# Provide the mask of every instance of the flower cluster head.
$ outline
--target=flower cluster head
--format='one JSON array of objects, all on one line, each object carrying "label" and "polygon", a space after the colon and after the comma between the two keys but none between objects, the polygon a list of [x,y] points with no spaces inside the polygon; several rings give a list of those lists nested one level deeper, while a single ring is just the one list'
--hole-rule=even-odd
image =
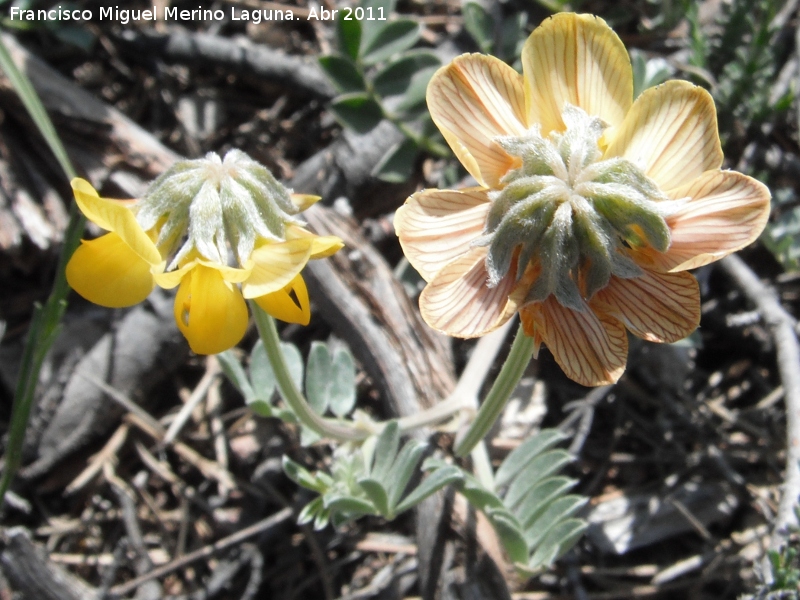
[{"label": "flower cluster head", "polygon": [[720,169],[723,160],[713,100],[705,90],[683,81],[670,81],[644,92],[634,102],[631,62],[621,41],[602,19],[593,16],[562,13],[548,19],[531,34],[522,51],[523,76],[495,57],[475,54],[462,55],[436,73],[428,86],[427,100],[433,119],[457,157],[481,187],[459,190],[425,190],[410,197],[395,217],[395,227],[406,256],[428,283],[420,299],[421,313],[430,326],[456,337],[477,337],[497,328],[519,311],[525,333],[548,347],[569,378],[587,386],[615,382],[624,371],[627,355],[627,330],[649,341],[672,342],[687,336],[698,326],[700,317],[698,284],[687,270],[713,262],[751,243],[765,227],[771,195],[763,184],[740,173]]},{"label": "flower cluster head", "polygon": [[198,354],[218,353],[238,344],[245,332],[249,318],[244,298],[252,299],[270,315],[288,322],[308,324],[310,316],[308,292],[300,272],[309,260],[331,255],[344,245],[337,236],[318,236],[306,230],[297,214],[320,198],[289,193],[267,169],[239,150],[230,150],[223,159],[211,152],[203,159],[180,161],[154,181],[140,201],[102,199],[94,188],[84,179],[74,179],[71,184],[79,208],[90,221],[110,232],[96,239],[82,242],[67,265],[67,281],[82,297],[106,307],[127,307],[143,301],[156,285],[169,289],[179,286],[174,305],[176,324]]}]

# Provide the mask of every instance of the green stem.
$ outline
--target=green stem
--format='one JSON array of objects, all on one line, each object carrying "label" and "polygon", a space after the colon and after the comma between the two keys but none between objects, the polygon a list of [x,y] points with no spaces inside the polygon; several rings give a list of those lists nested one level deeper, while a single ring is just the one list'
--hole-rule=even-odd
[{"label": "green stem", "polygon": [[[73,202],[70,208],[70,218],[64,237],[52,290],[44,306],[35,304],[30,327],[22,357],[14,398],[5,455],[5,463],[0,488],[0,504],[21,463],[23,444],[41,366],[60,329],[60,322],[66,307],[65,299],[69,291],[65,273],[66,264],[78,245],[86,222]],[[75,177],[76,173],[50,119],[35,90],[26,75],[18,69],[1,38],[0,41],[0,66],[9,78],[34,122],[55,156],[68,179]]]},{"label": "green stem", "polygon": [[529,362],[534,350],[534,340],[523,332],[521,324],[509,354],[499,374],[487,396],[480,408],[476,417],[466,434],[456,445],[455,454],[460,457],[465,457],[484,438],[499,416],[507,401],[523,374]]},{"label": "green stem", "polygon": [[303,425],[308,427],[323,437],[331,438],[341,441],[356,441],[366,439],[372,432],[364,428],[345,424],[339,421],[324,418],[313,411],[300,391],[291,376],[280,345],[280,340],[274,319],[260,308],[255,302],[250,302],[260,336],[263,342],[267,355],[276,377],[278,387],[283,398]]}]

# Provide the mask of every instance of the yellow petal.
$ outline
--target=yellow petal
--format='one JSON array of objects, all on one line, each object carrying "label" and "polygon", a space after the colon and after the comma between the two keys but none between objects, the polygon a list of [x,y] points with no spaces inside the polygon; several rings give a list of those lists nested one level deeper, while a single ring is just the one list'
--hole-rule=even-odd
[{"label": "yellow petal", "polygon": [[755,179],[733,171],[712,171],[704,174],[688,185],[672,191],[669,195],[674,198],[692,198],[676,214],[666,219],[671,231],[671,244],[666,253],[645,252],[635,256],[637,262],[661,271],[681,271],[699,267],[715,261],[748,245],[756,239],[762,231],[768,219],[770,210],[770,193],[767,187]]},{"label": "yellow petal", "polygon": [[344,246],[344,242],[338,236],[320,236],[306,230],[301,227],[293,225],[286,226],[286,240],[301,239],[308,239],[312,242],[310,259],[326,258],[332,255]]},{"label": "yellow petal", "polygon": [[473,54],[461,56],[435,73],[428,87],[427,102],[432,118],[459,159],[470,174],[483,186],[494,187],[506,172],[517,165],[518,160],[510,156],[493,141],[496,136],[520,135],[526,130],[524,95],[521,75],[495,57]]},{"label": "yellow petal", "polygon": [[246,304],[238,288],[224,280],[219,270],[201,265],[197,265],[184,276],[175,298],[174,315],[179,328],[188,341],[191,348],[196,354],[216,354],[235,346],[243,337],[247,328],[248,316]]},{"label": "yellow petal", "polygon": [[434,329],[455,337],[468,338],[484,335],[505,323],[515,313],[519,300],[518,296],[510,297],[516,286],[513,277],[505,277],[494,289],[487,286],[488,275],[485,267],[486,247],[476,247],[439,271],[423,291],[420,298],[420,309],[424,320]]},{"label": "yellow petal", "polygon": [[610,138],[605,157],[623,156],[641,167],[665,192],[693,181],[705,171],[720,168],[723,158],[718,132],[716,111],[713,100],[706,90],[684,81],[669,81],[661,85],[647,90],[636,100],[621,126]]},{"label": "yellow petal", "polygon": [[615,383],[625,371],[627,352],[627,335],[621,322],[607,315],[594,313],[588,306],[583,313],[563,307],[552,295],[543,302],[528,304],[520,312],[525,330],[539,334],[568,378],[582,385],[595,386]]},{"label": "yellow petal", "polygon": [[156,270],[163,270],[164,262],[155,245],[137,222],[133,213],[122,203],[111,200],[100,198],[97,192],[86,180],[75,178],[71,182],[76,201],[82,213],[90,220],[102,228],[115,233],[137,254],[151,265],[157,267]]},{"label": "yellow petal", "polygon": [[69,285],[82,296],[94,303],[103,306],[115,308],[130,306],[143,301],[149,294],[155,285],[150,265],[137,254],[115,233],[110,233],[90,241],[83,240],[71,258],[66,268],[66,275]]},{"label": "yellow petal", "polygon": [[426,281],[430,281],[442,268],[470,250],[472,242],[483,232],[490,203],[486,191],[477,188],[472,190],[425,190],[411,196],[401,208],[397,210],[394,220],[395,229],[406,257]]},{"label": "yellow petal", "polygon": [[595,16],[561,13],[547,19],[530,35],[522,51],[522,61],[525,80],[525,92],[528,122],[542,124],[542,134],[564,129],[561,114],[566,103],[579,107],[591,115],[598,116],[611,126],[620,124],[631,105],[633,92],[632,71],[629,56],[620,39],[603,20]]},{"label": "yellow petal", "polygon": [[301,211],[305,210],[320,200],[322,200],[320,196],[305,194],[291,194],[290,197],[292,203]]},{"label": "yellow petal", "polygon": [[255,249],[252,253],[250,259],[253,263],[250,277],[243,283],[242,289],[245,298],[254,298],[280,290],[290,283],[306,264],[311,255],[312,243],[310,239],[304,238],[278,243],[267,243]]},{"label": "yellow petal", "polygon": [[308,325],[310,318],[310,306],[308,292],[304,281],[301,275],[297,275],[288,286],[281,290],[253,299],[265,311],[272,316],[283,321],[304,325]]},{"label": "yellow petal", "polygon": [[161,287],[165,289],[172,289],[181,283],[185,275],[198,264],[198,260],[193,260],[176,269],[176,270],[155,274],[155,282]]},{"label": "yellow petal", "polygon": [[624,279],[613,277],[607,287],[597,293],[590,303],[592,307],[620,319],[633,334],[646,340],[656,342],[674,342],[687,336],[696,329],[700,321],[700,298],[699,287],[695,278],[687,272],[662,274],[646,271],[642,276],[632,279]]}]

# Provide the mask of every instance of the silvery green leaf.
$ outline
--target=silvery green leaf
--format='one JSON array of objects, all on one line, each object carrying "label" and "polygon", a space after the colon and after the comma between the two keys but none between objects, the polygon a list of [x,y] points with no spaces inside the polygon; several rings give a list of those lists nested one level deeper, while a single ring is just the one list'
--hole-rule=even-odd
[{"label": "silvery green leaf", "polygon": [[301,511],[298,516],[297,522],[301,525],[309,523],[324,509],[323,505],[323,501],[321,497],[317,497],[306,505]]},{"label": "silvery green leaf", "polygon": [[353,19],[345,20],[346,12],[340,9],[339,13],[336,30],[339,48],[348,56],[355,61],[359,58],[361,42],[362,42],[362,26],[359,20]]},{"label": "silvery green leaf", "polygon": [[334,352],[332,363],[332,372],[331,383],[328,396],[328,401],[331,411],[339,418],[346,416],[354,407],[356,399],[356,377],[355,362],[352,354],[347,346],[339,345]]},{"label": "silvery green leaf", "polygon": [[321,415],[325,413],[328,405],[332,372],[331,357],[327,344],[315,340],[311,346],[307,363],[305,381],[306,398],[309,404],[315,412]]},{"label": "silvery green leaf", "polygon": [[532,487],[525,495],[515,511],[516,514],[525,529],[529,528],[532,524],[547,508],[553,501],[573,488],[577,481],[567,477],[559,476],[544,479]]},{"label": "silvery green leaf", "polygon": [[414,46],[420,37],[420,26],[416,21],[409,19],[397,19],[387,22],[368,38],[366,36],[362,47],[362,62],[367,65],[374,65],[388,59]]},{"label": "silvery green leaf", "polygon": [[414,76],[423,69],[441,66],[441,61],[432,51],[419,49],[421,50],[412,50],[401,55],[384,66],[374,75],[372,82],[374,89],[382,97],[406,94]]},{"label": "silvery green leaf", "polygon": [[528,567],[533,570],[537,570],[543,567],[549,566],[557,559],[565,553],[576,543],[588,526],[586,522],[580,519],[570,519],[559,524],[552,529],[536,550],[528,563]]},{"label": "silvery green leaf", "polygon": [[224,373],[231,383],[242,395],[247,403],[254,399],[255,395],[252,387],[241,364],[235,356],[230,350],[226,351],[217,355],[221,367]]},{"label": "silvery green leaf", "polygon": [[486,513],[489,519],[499,536],[503,545],[513,563],[526,563],[528,559],[528,547],[522,534],[519,524],[511,514],[502,509],[492,509]]},{"label": "silvery green leaf", "polygon": [[536,547],[544,540],[551,529],[557,526],[557,524],[570,518],[585,505],[588,499],[582,496],[574,495],[569,495],[558,499],[549,506],[525,531],[525,539],[531,549]]},{"label": "silvery green leaf", "polygon": [[429,496],[448,484],[463,480],[464,476],[462,472],[458,467],[452,466],[446,466],[430,473],[423,481],[420,485],[409,494],[396,506],[395,511],[398,514],[411,508]]},{"label": "silvery green leaf", "polygon": [[415,116],[422,109],[427,117],[427,111],[424,111],[425,105],[427,87],[433,75],[439,67],[431,66],[418,71],[413,75],[405,93],[400,101],[393,109],[405,120],[410,116]]},{"label": "silvery green leaf", "polygon": [[250,376],[255,397],[268,403],[270,402],[276,388],[276,381],[274,372],[269,361],[262,341],[259,339],[254,346],[250,356]]},{"label": "silvery green leaf", "polygon": [[504,506],[502,501],[497,495],[481,486],[473,477],[466,477],[461,492],[472,506],[477,509],[485,512],[490,509],[500,509]]},{"label": "silvery green leaf", "polygon": [[372,17],[371,21],[366,19],[360,22],[363,32],[361,38],[361,51],[362,55],[367,46],[372,47],[375,39],[389,21],[390,16],[395,12],[396,0],[364,0],[361,4],[366,16],[371,11]]},{"label": "silvery green leaf", "polygon": [[301,447],[308,447],[318,442],[322,437],[315,431],[304,425],[301,425]]},{"label": "silvery green leaf", "polygon": [[562,449],[555,449],[537,457],[526,466],[509,487],[504,498],[505,505],[512,509],[521,501],[531,487],[543,479],[553,474],[572,461],[573,457],[566,451]]},{"label": "silvery green leaf", "polygon": [[331,80],[339,93],[360,92],[366,89],[364,78],[350,58],[336,54],[323,56],[318,59],[322,69]]},{"label": "silvery green leaf", "polygon": [[271,405],[264,401],[257,399],[246,403],[248,407],[254,413],[260,416],[265,418],[272,417],[276,416],[273,410]]},{"label": "silvery green leaf", "polygon": [[327,488],[302,466],[284,455],[282,462],[283,469],[287,476],[299,485],[306,488],[324,495]]},{"label": "silvery green leaf", "polygon": [[378,437],[374,453],[374,460],[372,468],[370,472],[371,477],[380,481],[386,481],[390,474],[390,470],[396,458],[399,446],[400,438],[399,424],[395,421],[390,421],[386,425],[381,433]]},{"label": "silvery green leaf", "polygon": [[465,28],[475,41],[483,53],[491,53],[494,45],[494,19],[479,3],[470,1],[463,5],[462,10]]},{"label": "silvery green leaf", "polygon": [[390,507],[394,507],[399,501],[409,482],[412,477],[426,447],[425,443],[412,439],[405,444],[393,464],[391,470],[391,476],[387,484],[387,491],[389,498],[389,503]]},{"label": "silvery green leaf", "polygon": [[302,389],[304,367],[303,366],[303,360],[300,351],[294,344],[282,341],[280,345],[286,362],[289,373],[298,389]]},{"label": "silvery green leaf", "polygon": [[359,133],[365,133],[373,129],[383,118],[383,112],[381,108],[367,93],[351,93],[339,96],[330,103],[329,109],[340,124]]},{"label": "silvery green leaf", "polygon": [[391,513],[388,495],[386,490],[380,481],[370,478],[363,478],[358,481],[358,483],[370,499],[372,503],[380,514],[385,517],[391,518]]},{"label": "silvery green leaf", "polygon": [[376,514],[375,508],[369,501],[351,496],[343,495],[325,495],[324,500],[326,508],[333,512],[339,512],[344,513],[353,517],[370,514]]},{"label": "silvery green leaf", "polygon": [[330,511],[323,508],[317,512],[316,516],[314,520],[314,530],[318,531],[324,529],[327,525],[329,521],[330,517]]},{"label": "silvery green leaf", "polygon": [[521,444],[509,454],[498,469],[495,480],[496,486],[501,487],[508,484],[528,463],[541,453],[566,438],[566,434],[554,429],[547,429],[541,431]]},{"label": "silvery green leaf", "polygon": [[413,173],[417,160],[419,149],[415,141],[409,138],[405,138],[390,148],[377,164],[373,170],[373,175],[379,179],[391,183],[401,183],[408,180]]}]

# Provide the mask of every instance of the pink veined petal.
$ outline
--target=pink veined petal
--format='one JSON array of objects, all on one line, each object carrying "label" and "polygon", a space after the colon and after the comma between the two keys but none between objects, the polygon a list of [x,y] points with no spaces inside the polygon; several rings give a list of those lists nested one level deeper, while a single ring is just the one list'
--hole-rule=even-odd
[{"label": "pink veined petal", "polygon": [[176,295],[174,306],[174,316],[178,327],[188,341],[192,350],[198,354],[216,354],[235,346],[242,338],[246,332],[248,317],[246,304],[238,287],[224,280],[220,270],[201,265],[197,265],[184,276]]},{"label": "pink veined petal", "polygon": [[713,100],[706,90],[684,81],[670,81],[645,91],[634,103],[621,126],[612,135],[605,153],[606,158],[620,156],[627,158],[645,170],[645,174],[653,179],[663,191],[668,191],[691,182],[705,171],[718,169],[722,163],[723,157],[718,132],[716,111]]},{"label": "pink veined petal", "polygon": [[519,159],[509,156],[493,139],[498,136],[520,135],[526,130],[524,94],[521,76],[509,66],[494,57],[475,54],[469,54],[458,57],[435,73],[429,84],[427,92],[427,104],[433,120],[439,128],[456,155],[471,175],[483,186],[495,187],[506,172],[517,165]]},{"label": "pink veined petal", "polygon": [[470,250],[472,243],[482,234],[490,203],[486,190],[476,189],[467,190],[425,190],[412,195],[396,213],[394,221],[395,229],[406,257],[426,281],[430,281],[442,268]]},{"label": "pink veined petal", "polygon": [[583,313],[563,307],[552,295],[543,302],[526,305],[520,312],[526,333],[540,336],[566,375],[575,382],[587,386],[598,386],[616,382],[624,372],[627,358],[627,337],[623,323],[608,315],[596,314],[587,306]]},{"label": "pink veined petal", "polygon": [[612,278],[608,285],[594,296],[591,301],[592,308],[617,318],[635,335],[648,341],[671,343],[684,338],[696,329],[700,321],[700,296],[698,283],[692,275],[687,272],[662,274],[646,271],[642,276],[631,279]]},{"label": "pink veined petal", "polygon": [[136,253],[115,233],[110,233],[89,241],[83,240],[72,256],[66,267],[66,277],[69,284],[76,292],[91,302],[106,307],[117,308],[131,306],[143,301],[149,294],[155,285],[150,265]]},{"label": "pink veined petal", "polygon": [[692,198],[673,215],[665,219],[671,230],[671,245],[665,253],[659,253],[649,249],[634,253],[635,260],[647,267],[661,271],[680,271],[696,268],[715,261],[750,244],[760,235],[768,219],[770,210],[770,193],[767,187],[755,179],[734,171],[712,171],[703,174],[691,183],[668,193],[675,199],[687,197]]},{"label": "pink veined petal", "polygon": [[485,267],[486,247],[475,247],[439,271],[423,291],[420,298],[420,310],[425,321],[436,330],[456,337],[469,338],[484,335],[505,323],[514,313],[518,305],[519,299],[511,296],[517,286],[512,277],[505,277],[494,289],[487,286],[488,275]]},{"label": "pink veined petal", "polygon": [[522,52],[528,122],[542,124],[542,134],[564,129],[561,113],[567,103],[581,108],[589,114],[599,117],[612,127],[621,123],[632,102],[633,87],[632,72],[629,56],[620,39],[602,19],[591,15],[560,13],[545,20],[529,37]]},{"label": "pink veined petal", "polygon": [[122,202],[101,198],[88,181],[76,177],[71,183],[76,201],[82,213],[90,220],[102,228],[115,233],[139,256],[153,267],[155,271],[163,270],[165,263],[153,242],[140,226],[131,210]]}]

